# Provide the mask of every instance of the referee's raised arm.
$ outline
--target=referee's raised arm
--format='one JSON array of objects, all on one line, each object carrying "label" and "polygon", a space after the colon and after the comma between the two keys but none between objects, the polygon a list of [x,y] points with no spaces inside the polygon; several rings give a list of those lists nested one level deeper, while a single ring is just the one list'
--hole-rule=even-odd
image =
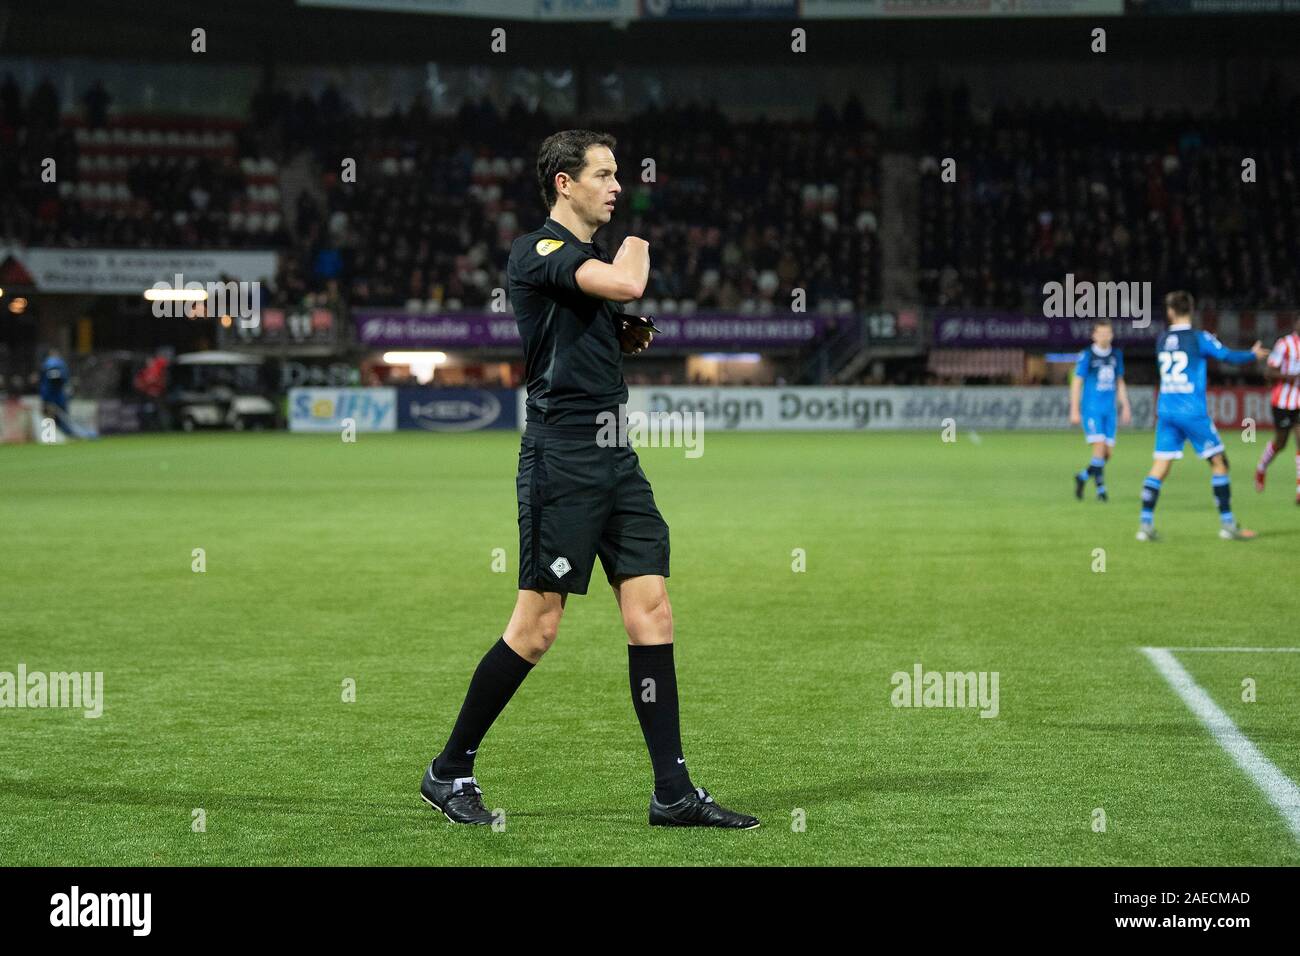
[{"label": "referee's raised arm", "polygon": [[609,301],[623,303],[638,299],[643,295],[649,274],[649,250],[647,241],[633,236],[627,236],[610,264],[591,258],[580,266],[575,275],[579,288],[586,294]]}]

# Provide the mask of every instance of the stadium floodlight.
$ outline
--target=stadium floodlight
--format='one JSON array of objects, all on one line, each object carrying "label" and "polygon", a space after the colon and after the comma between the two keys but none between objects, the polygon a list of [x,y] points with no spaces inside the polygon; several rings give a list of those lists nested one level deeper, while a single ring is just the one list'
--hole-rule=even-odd
[{"label": "stadium floodlight", "polygon": [[447,360],[446,352],[436,351],[392,351],[384,353],[383,360],[386,364],[397,365],[431,364],[436,365],[445,364]]},{"label": "stadium floodlight", "polygon": [[384,363],[391,365],[404,365],[409,367],[412,374],[420,384],[429,384],[433,379],[436,366],[447,363],[447,356],[445,352],[437,351],[394,351],[384,353],[383,358]]},{"label": "stadium floodlight", "polygon": [[207,291],[200,289],[182,289],[152,288],[144,291],[143,296],[147,301],[202,301],[207,299]]}]

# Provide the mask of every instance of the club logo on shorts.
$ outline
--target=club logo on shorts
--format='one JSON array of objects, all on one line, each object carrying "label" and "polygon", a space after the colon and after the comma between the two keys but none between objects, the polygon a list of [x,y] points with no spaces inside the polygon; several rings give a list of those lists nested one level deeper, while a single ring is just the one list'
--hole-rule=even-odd
[{"label": "club logo on shorts", "polygon": [[563,577],[567,572],[571,570],[571,566],[567,559],[561,556],[556,559],[550,566],[550,570],[558,577]]},{"label": "club logo on shorts", "polygon": [[564,240],[550,239],[540,239],[535,246],[535,250],[539,256],[544,257],[559,248],[564,244]]}]

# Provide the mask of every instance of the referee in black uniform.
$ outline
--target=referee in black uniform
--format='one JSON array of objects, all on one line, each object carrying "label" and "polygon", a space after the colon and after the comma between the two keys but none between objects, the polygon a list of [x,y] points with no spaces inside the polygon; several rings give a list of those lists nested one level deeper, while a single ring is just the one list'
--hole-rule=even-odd
[{"label": "referee in black uniform", "polygon": [[622,372],[623,355],[640,353],[654,338],[651,321],[624,314],[616,304],[641,298],[649,273],[648,243],[628,236],[611,261],[592,235],[611,218],[619,192],[611,135],[569,129],[546,138],[537,157],[537,179],[549,216],[540,228],[514,241],[508,263],[509,294],[525,349],[527,408],[517,479],[520,550],[519,596],[506,631],[480,661],[449,739],[423,776],[421,796],[454,823],[492,824],[474,775],[474,757],[490,726],[555,639],[568,594],[585,594],[597,555],[616,598],[627,634],[632,701],[649,751],[655,782],[648,813],[650,825],[756,828],[759,820],[724,808],[690,779],[680,740],[678,701],[673,655],[673,620],[665,582],[669,574],[669,532],[633,448],[608,441],[609,424],[625,414],[628,393]]}]

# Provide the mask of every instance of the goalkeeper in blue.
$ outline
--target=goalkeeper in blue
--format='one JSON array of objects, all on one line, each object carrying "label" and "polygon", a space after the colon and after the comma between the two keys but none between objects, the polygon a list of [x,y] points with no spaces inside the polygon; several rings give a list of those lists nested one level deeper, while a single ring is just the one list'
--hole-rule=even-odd
[{"label": "goalkeeper in blue", "polygon": [[1174,460],[1182,459],[1184,443],[1190,442],[1198,455],[1210,463],[1212,488],[1220,516],[1219,537],[1228,540],[1250,540],[1256,533],[1239,527],[1231,509],[1229,467],[1224,445],[1209,414],[1206,399],[1206,359],[1242,365],[1266,358],[1269,352],[1258,341],[1248,350],[1229,350],[1213,334],[1192,328],[1193,296],[1182,290],[1165,296],[1168,325],[1157,341],[1157,355],[1160,380],[1153,466],[1143,484],[1140,525],[1138,541],[1157,541],[1154,525],[1154,513],[1162,486]]},{"label": "goalkeeper in blue", "polygon": [[1092,457],[1088,466],[1074,476],[1076,498],[1082,500],[1089,479],[1094,480],[1097,500],[1103,502],[1108,500],[1103,469],[1116,442],[1117,404],[1124,426],[1131,423],[1131,411],[1124,379],[1123,353],[1112,347],[1114,329],[1109,319],[1097,319],[1092,326],[1092,345],[1079,355],[1070,389],[1070,424],[1083,426],[1086,441],[1092,446]]}]

